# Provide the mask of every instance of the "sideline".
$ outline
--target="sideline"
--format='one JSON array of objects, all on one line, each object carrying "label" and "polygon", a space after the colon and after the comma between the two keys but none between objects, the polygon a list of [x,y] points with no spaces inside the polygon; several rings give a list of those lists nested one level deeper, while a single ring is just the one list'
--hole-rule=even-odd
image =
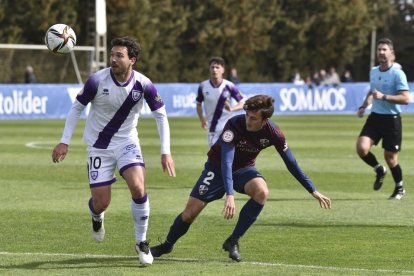
[{"label": "sideline", "polygon": [[[237,264],[240,265],[251,265],[267,267],[285,267],[296,268],[315,269],[329,271],[357,272],[382,273],[394,273],[413,274],[414,276],[414,271],[406,270],[396,270],[374,269],[355,268],[347,267],[336,267],[326,266],[308,265],[292,264],[276,263],[254,262],[247,262],[244,261]],[[63,253],[53,253],[31,252],[23,252],[19,253],[9,252],[0,252],[0,256],[2,255],[15,256],[53,256],[91,258],[115,258],[136,259],[138,256],[112,255],[85,254]],[[180,262],[207,263],[227,263],[232,262],[228,260],[208,259],[182,258],[164,258],[162,257],[157,260]]]}]

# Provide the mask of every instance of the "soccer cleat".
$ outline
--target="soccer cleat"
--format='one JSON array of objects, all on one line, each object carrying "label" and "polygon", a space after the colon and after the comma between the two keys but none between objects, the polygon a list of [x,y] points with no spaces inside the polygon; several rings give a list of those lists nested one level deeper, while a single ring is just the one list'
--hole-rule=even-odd
[{"label": "soccer cleat", "polygon": [[239,251],[239,246],[238,241],[227,239],[223,244],[223,248],[224,250],[229,252],[229,257],[233,260],[239,262],[241,261],[241,257]]},{"label": "soccer cleat", "polygon": [[139,260],[142,265],[151,265],[153,262],[153,257],[150,250],[149,243],[146,241],[142,241],[136,244],[135,249],[139,256]]},{"label": "soccer cleat", "polygon": [[396,187],[393,193],[389,198],[391,200],[400,200],[404,197],[405,193],[405,190],[401,187]]},{"label": "soccer cleat", "polygon": [[103,242],[105,234],[104,221],[103,216],[102,219],[97,221],[94,220],[94,218],[92,218],[92,232],[91,230],[92,236],[96,242]]},{"label": "soccer cleat", "polygon": [[375,190],[379,190],[382,186],[384,180],[385,174],[386,176],[387,171],[385,167],[381,165],[380,165],[375,169],[376,175],[376,179],[374,183],[373,188]]},{"label": "soccer cleat", "polygon": [[169,254],[173,249],[173,245],[170,244],[166,242],[150,248],[151,253],[153,257],[159,257],[163,255],[164,254]]}]

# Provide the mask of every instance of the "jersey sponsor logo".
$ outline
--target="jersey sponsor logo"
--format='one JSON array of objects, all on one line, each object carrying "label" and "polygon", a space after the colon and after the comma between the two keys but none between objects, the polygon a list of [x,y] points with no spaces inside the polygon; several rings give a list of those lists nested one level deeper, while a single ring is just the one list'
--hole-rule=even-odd
[{"label": "jersey sponsor logo", "polygon": [[98,177],[98,171],[90,171],[90,176],[92,180],[96,180]]},{"label": "jersey sponsor logo", "polygon": [[207,187],[209,186],[204,185],[200,185],[199,188],[199,194],[202,195],[206,194],[207,193],[209,188]]},{"label": "jersey sponsor logo", "polygon": [[227,142],[231,142],[232,141],[234,137],[234,133],[230,130],[226,130],[223,134],[222,137],[223,141]]},{"label": "jersey sponsor logo", "polygon": [[158,92],[157,93],[154,99],[156,101],[162,103],[162,99]]},{"label": "jersey sponsor logo", "polygon": [[270,142],[268,139],[260,139],[260,142],[259,140],[261,147],[262,147],[264,148],[269,146]]},{"label": "jersey sponsor logo", "polygon": [[126,151],[129,151],[137,147],[136,146],[135,144],[129,144],[131,145],[127,145],[125,148]]},{"label": "jersey sponsor logo", "polygon": [[142,97],[143,93],[142,91],[133,89],[131,93],[132,97],[133,100],[135,101],[139,101]]}]

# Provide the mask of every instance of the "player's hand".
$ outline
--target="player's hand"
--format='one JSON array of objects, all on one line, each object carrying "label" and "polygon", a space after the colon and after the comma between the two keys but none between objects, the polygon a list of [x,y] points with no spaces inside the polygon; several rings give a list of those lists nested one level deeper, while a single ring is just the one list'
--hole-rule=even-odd
[{"label": "player's hand", "polygon": [[383,100],[384,94],[381,92],[375,89],[371,91],[371,95],[372,94],[374,99],[381,100]]},{"label": "player's hand", "polygon": [[68,151],[68,146],[67,144],[59,143],[60,144],[56,145],[52,153],[52,159],[54,163],[58,163],[64,160]]},{"label": "player's hand", "polygon": [[204,129],[208,129],[208,123],[204,118],[201,122],[201,127]]},{"label": "player's hand", "polygon": [[222,213],[225,219],[231,219],[234,217],[235,211],[235,203],[234,196],[232,195],[228,195],[225,200],[224,207]]},{"label": "player's hand", "polygon": [[174,162],[170,154],[162,154],[161,157],[161,162],[163,169],[164,172],[167,171],[169,176],[175,177],[176,175],[175,171],[175,167]]},{"label": "player's hand", "polygon": [[331,209],[331,200],[327,197],[323,195],[317,191],[314,192],[310,194],[319,201],[321,208],[330,209]]},{"label": "player's hand", "polygon": [[226,109],[228,111],[232,111],[231,106],[229,102],[230,101],[225,101],[224,105],[224,109]]},{"label": "player's hand", "polygon": [[365,108],[362,106],[358,108],[357,115],[359,118],[362,118],[365,112]]}]

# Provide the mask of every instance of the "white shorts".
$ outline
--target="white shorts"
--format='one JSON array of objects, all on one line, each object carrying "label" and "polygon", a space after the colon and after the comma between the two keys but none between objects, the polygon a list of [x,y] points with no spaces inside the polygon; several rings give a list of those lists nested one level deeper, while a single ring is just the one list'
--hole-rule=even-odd
[{"label": "white shorts", "polygon": [[133,166],[140,166],[145,167],[144,161],[139,143],[129,140],[128,142],[113,149],[100,149],[89,147],[88,152],[88,173],[90,188],[110,185],[116,181],[115,172],[117,166],[121,175],[122,175],[123,171]]}]

